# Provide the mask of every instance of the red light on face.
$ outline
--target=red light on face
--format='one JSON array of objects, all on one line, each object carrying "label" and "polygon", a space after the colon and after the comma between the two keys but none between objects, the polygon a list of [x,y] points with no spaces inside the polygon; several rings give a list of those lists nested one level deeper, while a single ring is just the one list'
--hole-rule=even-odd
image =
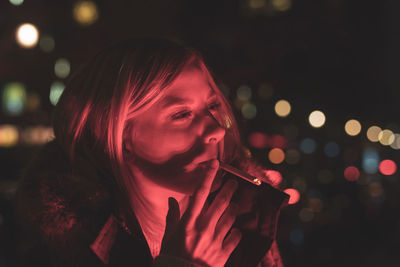
[{"label": "red light on face", "polygon": [[297,203],[300,199],[300,195],[299,191],[295,190],[297,189],[290,188],[288,188],[283,191],[290,196],[288,204],[293,204]]},{"label": "red light on face", "polygon": [[355,181],[359,178],[360,174],[359,170],[356,167],[352,166],[348,166],[344,171],[344,177],[349,181]]},{"label": "red light on face", "polygon": [[264,173],[268,178],[272,185],[275,186],[279,185],[282,181],[282,176],[280,172],[279,171],[271,170],[265,170]]},{"label": "red light on face", "polygon": [[249,142],[252,147],[261,149],[266,147],[268,143],[268,137],[266,134],[259,132],[252,132],[248,138]]},{"label": "red light on face", "polygon": [[384,175],[392,175],[396,172],[397,168],[396,163],[394,161],[387,159],[382,161],[381,161],[379,165],[379,171]]}]

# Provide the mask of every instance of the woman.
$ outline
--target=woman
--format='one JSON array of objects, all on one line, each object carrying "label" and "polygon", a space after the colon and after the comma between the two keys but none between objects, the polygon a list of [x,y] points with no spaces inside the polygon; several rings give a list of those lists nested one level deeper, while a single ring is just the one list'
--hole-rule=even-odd
[{"label": "woman", "polygon": [[[240,142],[237,126],[228,103],[215,84],[200,55],[194,50],[167,40],[146,39],[125,41],[101,52],[72,77],[56,108],[53,122],[55,139],[48,143],[26,171],[17,194],[18,209],[22,222],[41,242],[33,247],[42,247],[24,258],[28,261],[39,261],[42,266],[183,266],[280,266],[281,262],[275,239],[277,215],[286,195],[271,187],[261,196],[252,186],[239,184],[238,180],[219,171],[219,162],[226,162],[258,176],[262,175],[262,169],[246,157]],[[46,264],[42,258],[49,259]]]}]

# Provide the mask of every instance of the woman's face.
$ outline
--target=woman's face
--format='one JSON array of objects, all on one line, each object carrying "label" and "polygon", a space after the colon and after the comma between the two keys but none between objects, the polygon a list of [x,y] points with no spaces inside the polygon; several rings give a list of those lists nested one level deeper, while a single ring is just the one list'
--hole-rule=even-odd
[{"label": "woman's face", "polygon": [[163,91],[163,96],[149,108],[133,119],[131,132],[126,143],[132,157],[131,166],[135,179],[141,179],[140,183],[154,184],[173,191],[190,195],[204,177],[206,161],[218,158],[219,150],[225,134],[225,129],[220,126],[216,119],[220,114],[220,100],[211,88],[205,75],[197,66],[188,66],[180,73],[170,86]]}]

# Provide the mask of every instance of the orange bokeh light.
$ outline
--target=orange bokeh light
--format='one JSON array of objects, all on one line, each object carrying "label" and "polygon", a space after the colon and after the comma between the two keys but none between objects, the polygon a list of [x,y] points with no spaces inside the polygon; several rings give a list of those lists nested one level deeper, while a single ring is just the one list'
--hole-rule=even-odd
[{"label": "orange bokeh light", "polygon": [[283,162],[285,158],[285,154],[283,150],[279,148],[274,148],[269,152],[268,157],[271,162],[275,164],[279,164]]}]

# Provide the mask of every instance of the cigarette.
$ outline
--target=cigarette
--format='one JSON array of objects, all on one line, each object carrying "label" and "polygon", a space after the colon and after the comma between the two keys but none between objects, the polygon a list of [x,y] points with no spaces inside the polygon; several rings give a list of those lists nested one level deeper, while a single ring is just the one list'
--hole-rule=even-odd
[{"label": "cigarette", "polygon": [[256,177],[253,176],[234,167],[222,162],[220,162],[220,168],[241,178],[249,182],[258,186],[262,185],[262,181]]}]

